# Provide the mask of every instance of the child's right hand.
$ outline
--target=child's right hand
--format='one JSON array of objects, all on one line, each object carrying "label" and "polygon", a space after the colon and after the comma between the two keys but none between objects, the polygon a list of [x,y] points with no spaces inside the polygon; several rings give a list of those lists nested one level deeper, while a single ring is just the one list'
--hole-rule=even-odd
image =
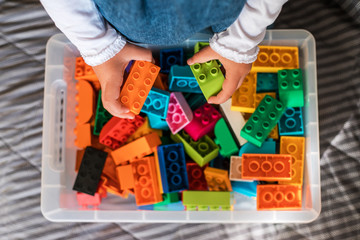
[{"label": "child's right hand", "polygon": [[94,70],[100,82],[101,87],[102,91],[102,100],[104,108],[108,111],[114,116],[121,118],[133,118],[135,117],[133,113],[129,111],[129,109],[121,104],[119,99],[120,93],[120,89],[123,83],[123,77],[125,69],[131,60],[141,60],[145,61],[154,62],[151,51],[147,49],[136,46],[129,43],[126,43],[122,50],[118,53],[112,58],[104,63],[93,67]]}]

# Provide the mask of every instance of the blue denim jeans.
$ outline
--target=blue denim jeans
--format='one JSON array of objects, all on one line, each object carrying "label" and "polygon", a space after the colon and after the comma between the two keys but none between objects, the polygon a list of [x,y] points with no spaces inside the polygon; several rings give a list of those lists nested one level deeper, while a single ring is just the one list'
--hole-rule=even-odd
[{"label": "blue denim jeans", "polygon": [[126,1],[114,0],[94,0],[99,10],[106,20],[111,24],[124,36],[130,41],[155,45],[174,45],[180,43],[199,31],[210,27],[213,32],[219,32],[224,30],[230,26],[238,17],[246,1],[247,0],[149,0],[130,0]]}]

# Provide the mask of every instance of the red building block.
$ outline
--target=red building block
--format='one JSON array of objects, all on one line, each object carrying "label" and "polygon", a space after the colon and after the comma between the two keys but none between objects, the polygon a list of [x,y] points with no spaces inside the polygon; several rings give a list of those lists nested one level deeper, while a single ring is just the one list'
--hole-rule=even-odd
[{"label": "red building block", "polygon": [[257,185],[257,210],[292,210],[301,209],[302,205],[302,190],[301,186],[297,185]]},{"label": "red building block", "polygon": [[96,75],[91,66],[87,65],[84,61],[82,57],[78,57],[76,58],[75,69],[75,79],[78,80],[82,80],[93,81],[98,82],[98,79]]},{"label": "red building block", "polygon": [[84,193],[78,192],[77,193],[77,200],[79,205],[83,207],[81,208],[84,210],[89,210],[89,207],[87,206],[91,205],[93,206],[92,210],[97,210],[99,205],[100,205],[101,201],[102,198],[106,198],[107,197],[107,193],[105,188],[103,188],[100,184],[100,186],[94,196],[89,195]]},{"label": "red building block", "polygon": [[242,154],[242,179],[257,180],[271,181],[286,180],[291,180],[291,155],[279,154]]},{"label": "red building block", "polygon": [[187,171],[189,186],[189,190],[206,191],[208,190],[208,186],[205,178],[204,171],[204,167],[200,167],[197,163],[186,163]]},{"label": "red building block", "polygon": [[190,107],[181,92],[174,92],[170,94],[170,98],[166,120],[167,123],[173,135],[174,134],[175,134],[181,130],[192,121],[193,117],[193,114]]},{"label": "red building block", "polygon": [[205,104],[194,111],[194,117],[190,123],[184,128],[185,132],[189,134],[193,140],[197,141],[198,140],[202,137],[211,132],[214,128],[217,122],[221,117],[221,114],[211,105],[207,103]]},{"label": "red building block", "polygon": [[129,108],[130,111],[137,115],[139,114],[142,107],[151,89],[161,68],[149,62],[141,61],[135,61],[132,67],[128,77],[120,93],[120,100],[123,105]]},{"label": "red building block", "polygon": [[100,133],[99,138],[100,143],[104,144],[112,149],[115,149],[126,143],[127,139],[143,124],[145,120],[140,116],[136,114],[135,119],[124,119],[113,117],[104,125]]},{"label": "red building block", "polygon": [[230,183],[228,171],[226,170],[219,169],[210,167],[206,167],[204,172],[207,183],[210,191],[232,191],[231,183]]},{"label": "red building block", "polygon": [[147,157],[135,161],[131,164],[132,166],[134,183],[135,197],[137,206],[144,205],[153,204],[163,201],[162,196],[159,189],[159,185],[156,172],[155,159],[154,157]]}]

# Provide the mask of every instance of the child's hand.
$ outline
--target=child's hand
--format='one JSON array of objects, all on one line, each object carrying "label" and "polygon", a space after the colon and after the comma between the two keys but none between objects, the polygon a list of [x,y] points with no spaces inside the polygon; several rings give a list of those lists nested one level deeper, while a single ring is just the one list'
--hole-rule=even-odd
[{"label": "child's hand", "polygon": [[237,63],[223,57],[214,51],[208,46],[202,49],[191,58],[187,62],[188,65],[192,65],[196,63],[202,63],[206,62],[210,60],[218,59],[222,64],[226,72],[226,77],[224,81],[222,86],[222,90],[215,96],[210,97],[208,100],[209,103],[220,104],[228,100],[238,88],[239,88],[247,74],[250,72],[252,65],[253,64]]},{"label": "child's hand", "polygon": [[122,105],[119,100],[120,88],[123,83],[123,75],[126,67],[131,60],[143,60],[145,61],[154,62],[151,51],[147,49],[143,48],[127,43],[122,50],[109,60],[100,65],[92,67],[94,70],[100,82],[101,87],[102,91],[102,100],[104,108],[108,110],[112,115],[121,118],[135,118],[134,114],[130,112],[128,108]]}]

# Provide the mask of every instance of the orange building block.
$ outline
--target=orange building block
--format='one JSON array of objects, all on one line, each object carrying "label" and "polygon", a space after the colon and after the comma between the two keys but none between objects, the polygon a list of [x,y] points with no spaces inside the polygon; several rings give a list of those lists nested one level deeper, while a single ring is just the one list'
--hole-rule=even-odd
[{"label": "orange building block", "polygon": [[257,210],[292,210],[301,209],[302,205],[302,190],[301,186],[291,185],[257,185]]},{"label": "orange building block", "polygon": [[86,123],[88,124],[83,124],[78,126],[74,129],[74,133],[76,137],[75,141],[74,142],[75,146],[76,146],[79,148],[84,148],[88,146],[91,146],[92,135],[91,132],[91,127],[90,123]]},{"label": "orange building block", "polygon": [[85,152],[85,149],[80,149],[82,150],[77,150],[76,155],[75,171],[75,172],[79,172],[78,171],[80,167],[83,156]]},{"label": "orange building block", "polygon": [[242,179],[257,180],[271,181],[286,180],[291,180],[291,155],[277,154],[242,154]]},{"label": "orange building block", "polygon": [[298,47],[278,46],[259,46],[260,50],[258,54],[257,60],[254,62],[252,67],[251,72],[273,72],[277,74],[278,70],[299,68],[299,58]]},{"label": "orange building block", "polygon": [[110,154],[108,154],[105,162],[102,174],[107,176],[109,178],[115,181],[119,180],[118,179],[117,176],[116,167],[115,163]]},{"label": "orange building block", "polygon": [[233,111],[237,111],[249,113],[253,113],[254,112],[256,108],[255,103],[256,94],[257,74],[255,73],[249,73],[245,78],[239,89],[237,89],[234,93],[232,97],[232,101],[231,110]]},{"label": "orange building block", "polygon": [[159,163],[158,156],[157,147],[154,151],[155,162],[156,170],[159,186],[159,190],[162,195],[163,193],[163,188],[161,176],[160,166]]},{"label": "orange building block", "polygon": [[118,179],[120,185],[120,189],[124,191],[134,189],[134,181],[133,172],[131,164],[127,164],[129,165],[125,165],[116,167],[116,171]]},{"label": "orange building block", "polygon": [[111,148],[111,149],[115,149],[126,143],[127,139],[131,135],[144,123],[144,119],[140,116],[136,114],[135,119],[123,119],[115,117],[112,117],[103,127],[100,133],[99,138],[100,143],[101,143]]},{"label": "orange building block", "polygon": [[154,132],[149,134],[123,146],[116,150],[112,151],[111,155],[113,158],[116,165],[119,165],[128,161],[132,161],[136,159],[139,159],[154,152],[157,146],[161,144],[161,141],[159,137],[156,132]]},{"label": "orange building block", "polygon": [[76,84],[76,88],[78,92],[78,93],[75,98],[78,104],[75,108],[75,110],[78,114],[76,118],[75,117],[75,122],[79,125],[87,123],[91,121],[94,115],[95,103],[95,93],[90,83],[86,81],[80,81]]},{"label": "orange building block", "polygon": [[98,79],[96,75],[91,66],[87,65],[84,61],[82,57],[78,57],[76,58],[75,67],[75,79],[80,81],[81,80],[94,81],[98,82]]},{"label": "orange building block", "polygon": [[127,143],[134,141],[134,140],[144,136],[153,132],[156,132],[159,136],[160,138],[162,135],[162,130],[158,129],[156,129],[150,128],[149,121],[147,117],[143,118],[145,119],[144,124],[143,124],[130,136],[129,137],[126,142]]},{"label": "orange building block", "polygon": [[279,125],[275,125],[275,126],[270,133],[268,137],[274,139],[274,140],[278,140],[279,139],[278,126]]},{"label": "orange building block", "polygon": [[304,160],[305,148],[305,138],[303,137],[288,137],[282,136],[280,139],[280,154],[290,154],[292,158],[292,162],[291,179],[290,181],[279,181],[279,184],[285,184],[302,185],[303,183]]},{"label": "orange building block", "polygon": [[134,180],[134,186],[136,203],[138,206],[143,205],[153,204],[163,201],[162,196],[159,189],[159,184],[157,180],[156,168],[155,163],[155,157],[145,157],[145,158],[137,160],[132,163],[133,176]]},{"label": "orange building block", "polygon": [[109,194],[110,193],[119,196],[123,198],[127,198],[129,193],[128,191],[124,191],[120,189],[120,187],[119,183],[117,179],[115,180],[112,179],[107,177],[107,176],[103,174],[101,177],[102,183],[101,181],[101,186],[105,188]]},{"label": "orange building block", "polygon": [[123,105],[129,108],[129,110],[135,114],[139,114],[142,107],[151,89],[161,68],[149,62],[141,61],[135,61],[132,67],[128,77],[120,93],[120,100]]},{"label": "orange building block", "polygon": [[205,177],[210,191],[232,191],[232,188],[230,183],[228,171],[220,169],[208,167],[206,167],[204,171]]}]

